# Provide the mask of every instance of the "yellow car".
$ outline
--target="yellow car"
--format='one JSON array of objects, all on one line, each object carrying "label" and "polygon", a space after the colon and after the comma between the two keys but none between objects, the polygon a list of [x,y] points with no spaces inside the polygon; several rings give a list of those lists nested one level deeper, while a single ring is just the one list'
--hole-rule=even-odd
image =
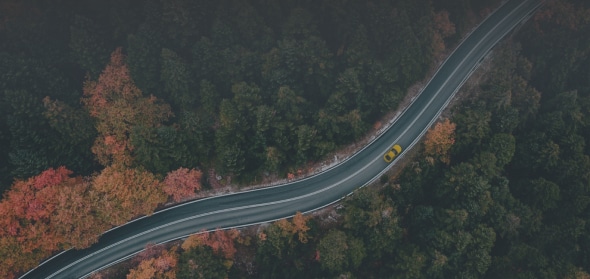
[{"label": "yellow car", "polygon": [[396,144],[384,155],[384,160],[388,163],[392,162],[395,157],[402,152],[402,148],[400,145]]}]

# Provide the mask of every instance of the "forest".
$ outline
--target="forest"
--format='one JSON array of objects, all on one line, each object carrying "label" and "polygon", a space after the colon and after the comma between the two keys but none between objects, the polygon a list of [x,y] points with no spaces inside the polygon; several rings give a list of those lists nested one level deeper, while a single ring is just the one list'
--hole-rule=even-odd
[{"label": "forest", "polygon": [[[282,178],[365,136],[384,115],[398,108],[409,87],[422,79],[499,1],[451,0],[302,1],[230,0],[215,1],[165,0],[129,1],[0,1],[0,147],[0,215],[0,278],[14,278],[60,250],[89,247],[103,231],[166,205],[197,197],[201,191],[219,186],[209,173],[223,176],[221,183],[245,185],[271,178]],[[145,251],[126,264],[93,276],[97,278],[586,278],[590,276],[590,215],[590,148],[585,144],[590,134],[590,3],[580,0],[549,1],[532,19],[495,49],[481,81],[460,93],[460,100],[430,132],[401,169],[383,176],[376,184],[355,193],[334,210],[335,221],[299,214],[293,218],[254,228],[197,234],[168,247],[148,245]]]}]

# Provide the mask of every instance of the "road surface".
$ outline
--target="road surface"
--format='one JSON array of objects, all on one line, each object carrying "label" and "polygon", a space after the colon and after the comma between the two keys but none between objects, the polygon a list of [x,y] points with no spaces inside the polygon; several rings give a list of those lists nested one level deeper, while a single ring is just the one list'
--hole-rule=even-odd
[{"label": "road surface", "polygon": [[331,204],[377,178],[392,166],[383,160],[384,153],[394,144],[399,144],[404,148],[398,159],[419,140],[436,119],[455,93],[476,68],[492,47],[520,23],[528,19],[533,12],[541,5],[542,0],[511,0],[503,5],[476,28],[447,59],[420,94],[403,112],[389,128],[367,146],[345,161],[323,172],[305,179],[283,185],[204,199],[169,208],[155,213],[151,216],[139,219],[104,233],[97,244],[83,250],[68,250],[46,261],[20,278],[81,278],[126,259],[141,251],[147,243],[162,243],[181,238],[200,231],[221,228],[239,227],[276,220],[294,215],[297,211],[310,212]]}]

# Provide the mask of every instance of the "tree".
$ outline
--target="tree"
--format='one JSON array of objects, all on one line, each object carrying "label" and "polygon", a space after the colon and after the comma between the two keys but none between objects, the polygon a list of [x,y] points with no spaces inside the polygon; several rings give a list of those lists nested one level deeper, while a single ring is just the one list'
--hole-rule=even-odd
[{"label": "tree", "polygon": [[176,251],[172,250],[173,251],[163,250],[157,256],[144,259],[140,261],[139,265],[135,268],[131,269],[127,275],[127,279],[176,279],[176,275],[175,268],[177,265],[178,260],[176,256]]},{"label": "tree", "polygon": [[328,232],[319,242],[318,247],[320,262],[323,269],[336,274],[356,269],[362,262],[365,256],[365,250],[363,241],[357,238],[352,237],[339,230],[335,229]]},{"label": "tree", "polygon": [[256,259],[260,266],[261,277],[268,278],[300,278],[306,276],[313,275],[320,271],[316,261],[311,262],[312,257],[316,252],[316,248],[313,241],[309,241],[308,237],[311,233],[311,227],[308,222],[309,218],[297,212],[292,220],[282,219],[275,222],[266,228],[258,235]]},{"label": "tree", "polygon": [[218,114],[220,102],[220,96],[215,87],[212,83],[205,79],[201,80],[199,85],[200,101],[202,109],[212,118],[216,117]]},{"label": "tree", "polygon": [[307,232],[310,228],[307,225],[308,217],[303,216],[300,212],[296,212],[296,213],[293,217],[291,222],[285,219],[283,219],[276,221],[276,224],[281,230],[284,236],[292,236],[297,235],[299,242],[303,243],[307,243]]},{"label": "tree", "polygon": [[343,218],[344,218],[342,227],[346,229],[348,235],[362,238],[362,242],[366,252],[365,254],[368,261],[374,262],[378,262],[385,258],[392,256],[393,252],[397,250],[403,233],[396,208],[395,203],[375,191],[364,188],[355,193],[351,199],[346,199],[344,206]]},{"label": "tree", "polygon": [[214,123],[214,116],[204,112],[185,112],[180,114],[179,121],[180,128],[178,132],[182,140],[182,144],[189,150],[184,154],[178,154],[182,156],[183,160],[177,161],[181,166],[190,167],[196,167],[200,165],[204,165],[211,157],[213,153],[213,149],[215,142],[214,138],[215,134],[212,127]]},{"label": "tree", "polygon": [[456,124],[452,123],[449,119],[445,119],[443,122],[439,122],[426,134],[426,138],[424,141],[425,151],[426,155],[431,156],[435,156],[439,158],[443,163],[450,164],[449,152],[451,147],[455,142],[454,131],[455,133]]},{"label": "tree", "polygon": [[17,180],[6,194],[0,204],[0,213],[3,217],[0,221],[0,258],[8,260],[0,260],[0,273],[5,278],[11,277],[10,272],[22,271],[32,267],[45,257],[60,249],[74,248],[84,248],[97,241],[99,234],[107,228],[106,224],[100,221],[94,213],[98,206],[85,200],[90,185],[79,177],[71,177],[72,172],[64,167],[60,167],[56,169],[49,169],[34,177],[24,180]]},{"label": "tree", "polygon": [[168,173],[165,178],[163,184],[164,184],[163,191],[167,194],[172,197],[175,202],[179,202],[185,199],[189,199],[194,197],[196,192],[201,189],[201,181],[202,173],[200,170],[192,169],[180,168],[176,170]]},{"label": "tree", "polygon": [[396,278],[408,279],[413,278],[422,278],[422,270],[426,263],[426,257],[414,244],[405,245],[395,253],[396,257],[393,259],[391,259],[389,264],[394,271],[393,276]]},{"label": "tree", "polygon": [[93,119],[81,108],[75,108],[62,101],[54,100],[48,97],[44,97],[43,104],[46,110],[42,113],[48,121],[49,126],[59,134],[59,140],[53,144],[56,152],[55,160],[62,162],[76,173],[87,175],[98,166],[94,161],[94,156],[91,151],[92,140],[97,137]]},{"label": "tree", "polygon": [[179,257],[178,266],[176,277],[181,278],[215,279],[223,279],[228,278],[228,271],[226,265],[225,267],[223,257],[214,252],[212,248],[208,246],[197,246],[184,251]]},{"label": "tree", "polygon": [[473,144],[481,144],[484,139],[489,135],[490,129],[491,113],[484,108],[483,108],[481,103],[475,105],[475,108],[469,108],[454,116],[452,121],[457,124],[456,139],[456,143],[455,148],[458,150],[453,153],[463,156],[473,155],[476,151],[467,147]]},{"label": "tree", "polygon": [[79,64],[81,68],[89,72],[92,77],[96,77],[100,72],[100,70],[108,60],[108,53],[100,27],[90,19],[83,16],[76,15],[73,24],[70,28],[70,46],[74,60]]},{"label": "tree", "polygon": [[159,29],[149,24],[142,24],[137,32],[133,34],[129,34],[127,38],[128,52],[127,61],[130,73],[137,86],[144,92],[152,92],[157,93],[159,88],[160,65],[161,61],[160,56],[163,39]]},{"label": "tree", "polygon": [[133,162],[133,147],[130,141],[130,135],[134,132],[132,127],[139,126],[149,128],[155,128],[168,118],[171,114],[169,106],[161,103],[154,97],[142,97],[142,92],[133,83],[120,47],[111,54],[111,60],[96,82],[88,79],[84,85],[84,97],[82,101],[88,110],[91,116],[97,118],[97,130],[99,134],[92,148],[93,152],[101,164],[106,165],[115,164],[121,166],[131,166]]},{"label": "tree", "polygon": [[238,237],[239,233],[237,230],[234,229],[230,230],[218,230],[211,232],[195,234],[190,236],[183,242],[182,247],[185,251],[200,246],[208,246],[217,254],[224,256],[228,260],[232,260],[236,252],[235,243],[235,239]]},{"label": "tree", "polygon": [[133,149],[133,154],[134,165],[141,166],[154,173],[160,175],[164,175],[168,172],[181,166],[192,166],[196,165],[195,160],[190,156],[188,143],[185,140],[185,135],[180,131],[179,127],[163,125],[155,128],[143,126],[137,126],[133,127],[133,131],[130,135],[130,142]]},{"label": "tree", "polygon": [[432,48],[434,52],[434,57],[438,57],[446,48],[445,44],[444,39],[449,37],[455,34],[455,25],[450,21],[449,16],[449,12],[445,10],[440,11],[432,14],[434,29],[432,41]]},{"label": "tree", "polygon": [[516,147],[516,141],[513,135],[509,134],[505,134],[501,133],[502,134],[494,134],[490,140],[489,144],[488,144],[490,152],[494,154],[497,159],[497,163],[500,168],[502,168],[509,163],[513,158]]},{"label": "tree", "polygon": [[303,164],[309,160],[313,158],[313,151],[314,144],[313,144],[317,137],[317,130],[307,125],[302,125],[297,127],[297,155],[296,159],[298,164]]},{"label": "tree", "polygon": [[92,179],[92,184],[93,188],[96,192],[97,198],[101,203],[101,207],[98,213],[101,219],[113,225],[120,225],[133,218],[151,214],[158,205],[166,201],[166,195],[161,189],[160,183],[154,175],[146,171],[131,168],[121,169],[112,166],[108,166]]},{"label": "tree", "polygon": [[346,235],[344,232],[337,230],[332,230],[320,240],[318,247],[320,255],[320,261],[323,268],[333,273],[339,273],[345,271],[348,265],[346,256],[347,254],[348,247],[346,239]]},{"label": "tree", "polygon": [[2,101],[4,106],[6,115],[2,118],[5,126],[4,134],[8,137],[9,148],[6,149],[7,156],[6,160],[9,165],[10,175],[13,178],[23,179],[37,175],[52,165],[50,146],[52,146],[51,135],[48,130],[47,121],[43,116],[43,107],[39,99],[29,92],[20,90],[16,91],[11,90],[7,90],[3,92]]},{"label": "tree", "polygon": [[162,69],[160,78],[163,84],[164,92],[176,109],[185,110],[193,110],[197,105],[198,97],[191,82],[192,80],[192,74],[188,66],[182,58],[172,50],[165,48],[163,48],[161,52],[161,61]]},{"label": "tree", "polygon": [[436,196],[440,199],[440,203],[446,207],[454,209],[465,209],[472,217],[483,216],[488,211],[489,207],[492,202],[489,191],[490,185],[488,180],[484,177],[478,174],[475,166],[469,163],[463,162],[454,166],[446,173],[445,181],[436,188],[435,192]]},{"label": "tree", "polygon": [[241,116],[236,104],[231,100],[225,99],[221,102],[220,111],[220,126],[215,135],[216,152],[222,165],[222,170],[231,173],[239,175],[245,168],[246,136],[245,132],[248,128],[247,118]]},{"label": "tree", "polygon": [[187,47],[188,44],[196,39],[204,35],[204,33],[211,25],[212,17],[215,6],[208,2],[198,2],[186,0],[182,0],[180,1],[163,1],[161,9],[162,17],[162,25],[167,36],[174,44],[183,47]]}]

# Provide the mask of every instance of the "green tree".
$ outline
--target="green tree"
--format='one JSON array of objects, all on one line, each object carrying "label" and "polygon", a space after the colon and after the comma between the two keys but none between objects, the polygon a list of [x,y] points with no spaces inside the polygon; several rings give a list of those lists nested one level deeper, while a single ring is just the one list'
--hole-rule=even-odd
[{"label": "green tree", "polygon": [[[397,278],[424,278],[422,270],[424,269],[426,262],[426,256],[420,252],[418,248],[411,244],[400,247],[402,248],[396,252],[395,258],[390,260],[387,264],[392,270],[391,275]],[[381,271],[381,276],[386,276],[385,272]]]},{"label": "green tree", "polygon": [[42,113],[48,121],[48,125],[53,129],[58,137],[52,144],[55,153],[53,155],[55,161],[67,166],[76,173],[83,175],[87,175],[97,168],[91,149],[93,139],[98,135],[94,127],[94,122],[87,112],[80,108],[74,108],[63,102],[58,100],[52,100],[47,97],[43,99],[43,104],[46,110]]},{"label": "green tree", "polygon": [[516,141],[513,135],[509,134],[494,134],[490,140],[489,144],[488,144],[490,152],[494,154],[497,160],[498,167],[502,168],[509,163],[513,158],[516,146]]},{"label": "green tree", "polygon": [[206,31],[211,25],[212,18],[215,7],[213,2],[181,0],[182,1],[162,1],[161,9],[162,17],[162,24],[165,33],[174,45],[183,48],[190,46],[190,44],[202,36],[204,36]]},{"label": "green tree", "polygon": [[320,255],[320,260],[322,268],[332,273],[341,273],[347,270],[349,264],[348,261],[347,255],[349,247],[347,243],[347,237],[345,233],[341,231],[337,230],[330,230],[319,242],[318,248]]},{"label": "green tree", "polygon": [[200,81],[199,88],[201,108],[208,114],[211,119],[214,119],[218,114],[220,102],[221,101],[220,96],[215,87],[212,83],[204,79]]},{"label": "green tree", "polygon": [[8,149],[8,160],[12,177],[22,179],[36,175],[42,171],[52,166],[51,147],[52,146],[50,133],[47,121],[43,116],[44,109],[40,100],[27,91],[11,91],[3,91],[3,100],[7,107],[9,112],[6,116],[6,123],[10,137],[10,146]]},{"label": "green tree", "polygon": [[256,256],[256,261],[259,265],[258,269],[260,278],[299,278],[307,276],[319,276],[319,266],[315,260],[312,261],[313,257],[316,252],[315,247],[311,242],[302,242],[300,237],[293,230],[293,223],[285,220],[280,220],[267,227],[258,237]]},{"label": "green tree", "polygon": [[213,120],[208,113],[200,112],[182,112],[178,120],[180,127],[176,132],[181,139],[183,144],[187,149],[187,153],[182,155],[183,159],[183,166],[188,167],[195,167],[209,163],[210,163],[210,157],[213,153],[215,145],[215,134],[212,128],[213,124]]},{"label": "green tree", "polygon": [[476,107],[470,108],[465,110],[453,117],[453,122],[457,124],[456,139],[457,144],[454,145],[455,152],[453,153],[468,156],[468,154],[473,155],[475,150],[471,149],[470,146],[473,145],[477,146],[482,143],[482,141],[488,137],[490,132],[490,127],[491,113],[483,108],[481,104],[477,104]]},{"label": "green tree", "polygon": [[366,256],[368,260],[375,262],[392,255],[397,248],[402,237],[402,230],[399,218],[395,207],[391,201],[385,199],[376,192],[363,188],[355,193],[350,200],[347,200],[345,206],[343,214],[344,215],[343,226],[347,231],[347,235],[361,237],[366,250]]},{"label": "green tree", "polygon": [[318,131],[307,125],[302,125],[297,128],[297,144],[296,148],[297,152],[296,159],[299,165],[306,163],[308,160],[313,158],[313,149],[314,145],[313,144],[317,136],[317,132]]},{"label": "green tree", "polygon": [[143,126],[136,126],[133,129],[130,139],[131,143],[134,148],[133,153],[134,158],[138,165],[145,167],[149,171],[162,175],[170,171],[178,168],[182,166],[187,167],[193,167],[194,163],[190,158],[189,153],[189,149],[181,134],[175,127],[165,126],[161,126],[156,128]]},{"label": "green tree", "polygon": [[464,209],[468,212],[470,216],[482,216],[486,214],[492,201],[489,190],[490,186],[488,180],[477,173],[477,169],[472,164],[464,162],[452,167],[448,173],[447,171],[445,181],[436,188],[435,193],[445,207],[456,209]]},{"label": "green tree", "polygon": [[245,169],[245,154],[246,148],[244,144],[246,139],[247,120],[243,118],[232,100],[225,99],[221,101],[220,112],[220,126],[215,135],[215,147],[219,162],[221,163],[221,171],[238,175]]},{"label": "green tree", "polygon": [[80,15],[76,15],[70,29],[70,46],[73,58],[80,67],[86,71],[88,71],[92,78],[96,78],[100,73],[108,61],[109,54],[101,28],[94,22],[90,19]]},{"label": "green tree", "polygon": [[176,109],[185,110],[195,109],[197,105],[198,97],[193,88],[192,81],[192,74],[187,64],[173,51],[163,47],[161,54],[161,66],[162,64],[161,77],[164,92],[171,103]]},{"label": "green tree", "polygon": [[133,34],[129,34],[127,38],[128,52],[127,61],[133,79],[141,90],[145,92],[163,97],[160,93],[160,86],[158,82],[160,79],[160,70],[161,56],[163,40],[162,36],[157,28],[148,24],[142,24],[137,32]]}]

